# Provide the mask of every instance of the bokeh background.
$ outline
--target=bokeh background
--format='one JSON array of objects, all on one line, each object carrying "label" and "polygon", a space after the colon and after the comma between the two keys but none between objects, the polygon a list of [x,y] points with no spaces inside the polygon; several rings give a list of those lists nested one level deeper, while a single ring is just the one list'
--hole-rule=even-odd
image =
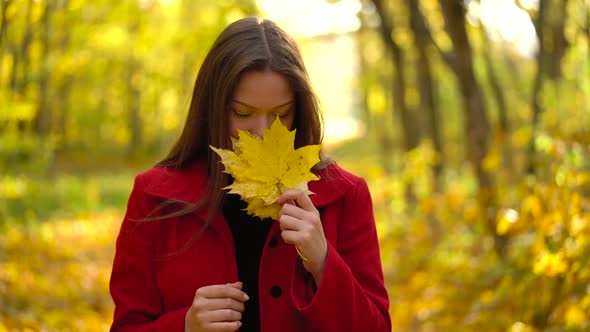
[{"label": "bokeh background", "polygon": [[244,16],[259,15],[273,19],[298,40],[325,114],[325,151],[342,166],[366,178],[372,192],[395,331],[590,331],[590,0],[222,0],[0,0],[0,331],[107,331],[113,311],[108,286],[114,243],[135,174],[150,167],[161,158],[181,131],[197,69],[217,34],[229,23]]}]

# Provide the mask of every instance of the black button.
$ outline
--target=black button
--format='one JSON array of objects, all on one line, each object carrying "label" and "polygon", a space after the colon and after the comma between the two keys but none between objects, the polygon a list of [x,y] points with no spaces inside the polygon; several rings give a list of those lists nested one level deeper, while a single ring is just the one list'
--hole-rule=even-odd
[{"label": "black button", "polygon": [[274,236],[269,242],[269,247],[274,248],[278,245],[278,240],[277,236]]},{"label": "black button", "polygon": [[282,295],[282,291],[281,287],[275,285],[271,287],[270,292],[272,297],[277,298],[281,296]]}]

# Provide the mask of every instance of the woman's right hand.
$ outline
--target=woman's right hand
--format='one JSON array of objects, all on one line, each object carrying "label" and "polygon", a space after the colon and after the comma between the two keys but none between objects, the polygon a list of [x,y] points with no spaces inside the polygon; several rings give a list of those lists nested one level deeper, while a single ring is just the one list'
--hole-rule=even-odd
[{"label": "woman's right hand", "polygon": [[194,300],[185,317],[185,332],[226,331],[235,331],[239,329],[241,325],[242,312],[244,311],[244,302],[249,299],[246,293],[242,291],[242,282],[237,282],[232,284],[204,286],[198,289],[195,294]]}]

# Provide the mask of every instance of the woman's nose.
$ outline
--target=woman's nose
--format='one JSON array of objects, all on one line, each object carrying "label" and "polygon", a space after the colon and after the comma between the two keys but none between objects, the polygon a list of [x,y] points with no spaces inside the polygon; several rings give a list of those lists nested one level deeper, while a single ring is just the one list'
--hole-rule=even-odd
[{"label": "woman's nose", "polygon": [[265,114],[260,114],[255,117],[252,126],[250,130],[251,133],[260,137],[263,137],[264,130],[269,128],[272,124],[272,117]]}]

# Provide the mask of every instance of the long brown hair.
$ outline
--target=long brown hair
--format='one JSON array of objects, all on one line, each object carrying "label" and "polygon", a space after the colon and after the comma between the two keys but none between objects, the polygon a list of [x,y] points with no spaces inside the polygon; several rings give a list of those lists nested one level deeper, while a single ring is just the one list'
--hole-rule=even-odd
[{"label": "long brown hair", "polygon": [[218,156],[208,146],[220,147],[229,150],[228,106],[242,73],[253,70],[270,70],[282,74],[289,82],[294,92],[296,108],[294,126],[296,130],[295,148],[311,144],[321,144],[323,138],[322,125],[322,118],[317,97],[314,93],[300,52],[294,40],[274,22],[256,17],[247,17],[234,22],[224,29],[215,41],[198,72],[195,83],[188,114],[182,133],[166,157],[156,165],[179,169],[186,168],[196,162],[206,163],[209,176],[207,194],[204,199],[166,217],[187,214],[208,204],[210,210],[207,220],[207,225],[223,203],[225,192],[221,189],[229,184],[229,176],[223,172],[223,167]]}]

